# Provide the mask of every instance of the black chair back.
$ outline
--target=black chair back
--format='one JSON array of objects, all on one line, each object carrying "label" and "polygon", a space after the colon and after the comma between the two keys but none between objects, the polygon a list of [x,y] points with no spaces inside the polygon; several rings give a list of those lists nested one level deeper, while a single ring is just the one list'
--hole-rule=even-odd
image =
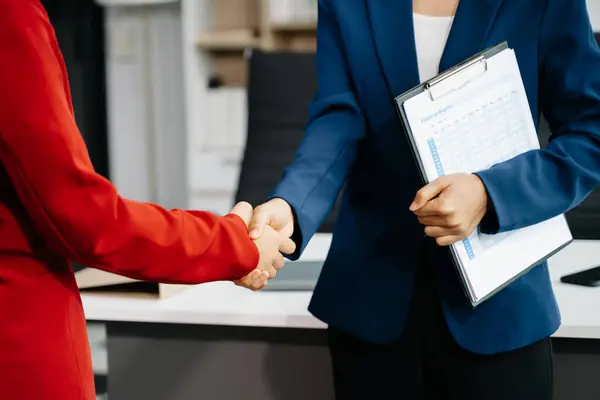
[{"label": "black chair back", "polygon": [[[249,59],[248,92],[248,132],[236,197],[236,201],[247,201],[254,205],[264,202],[281,179],[284,170],[290,163],[304,135],[307,119],[308,106],[316,91],[317,85],[315,55],[310,53],[280,52],[263,52],[254,50]],[[320,228],[318,232],[331,232],[337,215],[337,204]]]}]

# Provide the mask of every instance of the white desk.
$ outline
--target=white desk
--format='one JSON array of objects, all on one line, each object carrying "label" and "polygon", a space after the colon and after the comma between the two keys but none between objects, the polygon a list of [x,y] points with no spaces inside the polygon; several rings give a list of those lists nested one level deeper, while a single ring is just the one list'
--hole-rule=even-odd
[{"label": "white desk", "polygon": [[600,339],[600,288],[590,288],[560,283],[560,277],[570,273],[589,268],[600,264],[600,241],[576,241],[550,260],[549,264],[553,287],[558,301],[562,316],[562,324],[560,330],[553,336],[557,337],[583,339]]},{"label": "white desk", "polygon": [[[147,299],[112,297],[101,295],[83,295],[83,299],[86,317],[90,320],[129,322],[145,322],[183,324],[299,328],[325,328],[324,324],[308,313],[307,306],[311,296],[311,292],[262,292],[256,293],[237,287],[230,283],[221,282],[191,287],[167,299]],[[600,264],[600,241],[576,241],[552,259],[549,264],[554,288],[563,318],[562,326],[555,336],[559,337],[600,339],[600,288],[584,288],[561,283],[558,278],[565,274]],[[321,259],[326,255],[330,240],[328,236],[316,236],[305,252],[303,259]]]},{"label": "white desk", "polygon": [[[112,400],[127,400],[133,398],[178,399],[194,398],[200,392],[207,399],[233,399],[264,400],[297,399],[329,400],[333,397],[330,364],[323,324],[307,312],[311,292],[252,292],[227,283],[216,283],[191,287],[169,298],[160,300],[89,295],[82,296],[87,319],[107,322],[108,388]],[[600,339],[600,289],[571,286],[558,282],[561,275],[600,264],[600,241],[577,241],[551,260],[550,265],[553,283],[563,316],[563,325],[555,336],[565,338],[555,341],[556,400],[597,400],[600,396],[596,373],[600,367],[600,341],[587,339]],[[303,257],[308,260],[323,259],[329,247],[330,237],[321,236],[312,241]],[[237,384],[223,384],[223,376],[235,376]]]}]

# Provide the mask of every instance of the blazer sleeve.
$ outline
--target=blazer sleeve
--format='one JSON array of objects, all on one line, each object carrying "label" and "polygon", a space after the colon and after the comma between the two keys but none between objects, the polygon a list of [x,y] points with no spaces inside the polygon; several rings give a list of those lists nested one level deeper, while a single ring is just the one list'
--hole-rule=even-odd
[{"label": "blazer sleeve", "polygon": [[39,230],[53,250],[73,261],[136,279],[188,284],[242,278],[258,265],[258,252],[256,246],[248,237],[246,224],[236,215],[220,217],[201,211],[166,210],[154,204],[132,201],[120,197],[112,184],[94,171],[83,140],[74,120],[64,64],[52,29],[45,13],[37,0],[19,0],[19,2],[0,2],[0,125],[0,159],[8,173],[19,197]]},{"label": "blazer sleeve", "polygon": [[335,15],[327,0],[319,0],[318,7],[317,51],[316,57],[318,86],[317,92],[309,108],[309,117],[305,135],[291,165],[286,169],[282,180],[273,192],[272,197],[278,197],[287,201],[294,210],[296,226],[294,237],[297,247],[296,252],[289,258],[297,259],[333,207],[355,157],[358,141],[365,135],[365,121],[357,102],[352,85],[344,53],[344,47]]},{"label": "blazer sleeve", "polygon": [[484,184],[493,203],[498,221],[496,231],[502,232],[532,225],[554,217],[571,209],[583,201],[600,182],[600,73],[600,53],[590,23],[585,0],[547,0],[539,40],[539,77],[541,108],[554,135],[546,149],[531,151],[478,173]]}]

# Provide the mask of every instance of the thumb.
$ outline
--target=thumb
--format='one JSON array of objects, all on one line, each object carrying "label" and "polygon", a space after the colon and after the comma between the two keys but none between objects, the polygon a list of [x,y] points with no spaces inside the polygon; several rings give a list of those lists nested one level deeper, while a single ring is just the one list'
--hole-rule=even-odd
[{"label": "thumb", "polygon": [[249,224],[249,234],[251,239],[255,240],[260,237],[265,226],[269,224],[270,220],[269,210],[264,205],[257,207],[254,211],[253,216]]},{"label": "thumb", "polygon": [[234,214],[238,216],[245,222],[246,226],[249,226],[253,217],[253,207],[249,203],[245,202],[239,202],[232,209],[229,214]]},{"label": "thumb", "polygon": [[409,208],[413,212],[418,210],[427,204],[431,200],[436,197],[444,190],[449,186],[450,180],[444,177],[440,177],[426,185],[418,191],[412,203]]},{"label": "thumb", "polygon": [[291,239],[284,236],[280,245],[280,252],[284,254],[290,255],[294,253],[296,249],[296,244]]}]

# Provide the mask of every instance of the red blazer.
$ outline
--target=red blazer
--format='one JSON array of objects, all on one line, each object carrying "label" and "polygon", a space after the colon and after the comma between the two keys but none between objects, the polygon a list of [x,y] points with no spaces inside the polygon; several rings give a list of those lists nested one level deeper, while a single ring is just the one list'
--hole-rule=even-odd
[{"label": "red blazer", "polygon": [[120,197],[110,182],[94,172],[83,140],[75,123],[66,71],[53,29],[39,0],[0,0],[0,398],[4,400],[95,400],[93,376],[84,315],[79,294],[70,265],[72,261],[138,279],[174,283],[195,284],[211,281],[240,279],[257,266],[259,256],[242,220],[234,215],[219,217],[200,211],[165,210],[157,205],[127,200]]}]

